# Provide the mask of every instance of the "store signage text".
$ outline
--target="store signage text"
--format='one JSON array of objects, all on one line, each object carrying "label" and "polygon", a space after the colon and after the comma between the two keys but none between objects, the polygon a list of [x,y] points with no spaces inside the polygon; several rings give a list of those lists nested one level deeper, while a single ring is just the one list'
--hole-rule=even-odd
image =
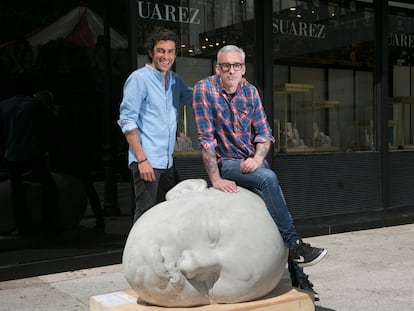
[{"label": "store signage text", "polygon": [[299,22],[288,20],[277,19],[273,19],[273,33],[278,34],[292,36],[307,37],[311,38],[324,39],[326,35],[325,32],[325,25],[321,24],[308,23],[304,22]]},{"label": "store signage text", "polygon": [[149,1],[137,1],[137,10],[139,18],[164,21],[184,23],[193,24],[200,24],[200,9],[187,7],[169,5],[167,4],[158,4],[157,2]]},{"label": "store signage text", "polygon": [[414,35],[410,35],[393,33],[390,37],[390,45],[393,46],[399,47],[414,48]]}]

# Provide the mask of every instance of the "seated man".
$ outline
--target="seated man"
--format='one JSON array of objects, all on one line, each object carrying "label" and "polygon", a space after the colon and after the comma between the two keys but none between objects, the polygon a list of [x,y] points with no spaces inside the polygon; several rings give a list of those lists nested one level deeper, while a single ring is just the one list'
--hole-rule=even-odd
[{"label": "seated man", "polygon": [[194,87],[193,109],[197,126],[199,143],[205,167],[213,187],[224,192],[237,192],[239,186],[260,191],[270,214],[278,228],[284,241],[290,252],[290,270],[295,271],[300,278],[302,289],[312,290],[312,284],[308,280],[301,267],[318,263],[327,253],[326,249],[313,247],[303,242],[296,231],[281,188],[276,173],[269,168],[266,158],[271,145],[275,141],[270,127],[257,89],[242,76],[246,73],[245,60],[245,53],[240,47],[229,45],[220,49],[217,55],[216,74],[199,81]]},{"label": "seated man", "polygon": [[145,213],[134,225],[128,237],[123,256],[123,265],[126,278],[142,300],[149,303],[168,307],[189,306],[217,303],[234,303],[251,300],[264,296],[275,288],[283,274],[288,253],[280,234],[269,215],[262,199],[252,192],[242,188],[236,193],[227,193],[211,188],[207,188],[207,184],[203,179],[194,180],[190,179],[180,183],[167,193],[167,201],[160,203]]}]

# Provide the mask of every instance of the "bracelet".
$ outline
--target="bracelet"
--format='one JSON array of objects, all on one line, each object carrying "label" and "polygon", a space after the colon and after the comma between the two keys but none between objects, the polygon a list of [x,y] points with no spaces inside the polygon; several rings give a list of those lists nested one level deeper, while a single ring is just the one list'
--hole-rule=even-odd
[{"label": "bracelet", "polygon": [[144,160],[140,160],[139,159],[138,164],[144,163],[143,162],[147,161],[147,158],[142,159]]}]

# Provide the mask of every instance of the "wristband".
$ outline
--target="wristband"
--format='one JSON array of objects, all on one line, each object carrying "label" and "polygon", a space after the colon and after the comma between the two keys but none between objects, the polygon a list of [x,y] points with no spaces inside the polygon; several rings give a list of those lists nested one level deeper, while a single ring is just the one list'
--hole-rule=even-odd
[{"label": "wristband", "polygon": [[142,159],[144,160],[140,160],[139,159],[138,164],[144,163],[143,162],[147,161],[147,158]]}]

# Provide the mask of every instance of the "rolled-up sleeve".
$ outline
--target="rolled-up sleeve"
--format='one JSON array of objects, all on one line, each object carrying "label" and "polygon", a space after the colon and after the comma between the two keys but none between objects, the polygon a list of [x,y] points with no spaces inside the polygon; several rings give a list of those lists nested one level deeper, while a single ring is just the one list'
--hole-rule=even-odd
[{"label": "rolled-up sleeve", "polygon": [[142,96],[144,90],[142,90],[138,82],[136,77],[133,72],[128,78],[124,84],[123,93],[123,97],[122,101],[120,105],[120,113],[119,118],[117,122],[121,130],[124,134],[138,127],[137,122],[139,113],[141,106],[141,100],[139,100],[140,95]]}]

